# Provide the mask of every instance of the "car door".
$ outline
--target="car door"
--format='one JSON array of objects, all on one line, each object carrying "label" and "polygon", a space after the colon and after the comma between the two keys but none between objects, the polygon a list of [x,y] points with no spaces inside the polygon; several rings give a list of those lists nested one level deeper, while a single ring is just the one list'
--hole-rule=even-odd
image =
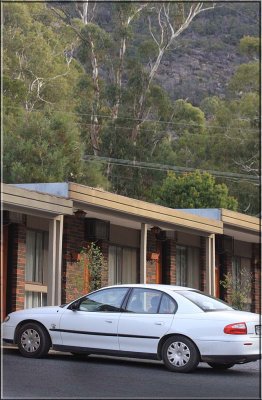
[{"label": "car door", "polygon": [[121,305],[129,288],[106,288],[93,293],[70,305],[61,318],[59,329],[61,333],[62,342],[63,346],[71,347],[74,346],[83,349],[102,349],[119,350],[119,346],[117,334],[118,321],[119,321]]},{"label": "car door", "polygon": [[119,345],[121,351],[126,351],[144,353],[157,353],[157,349],[158,343],[161,337],[168,332],[174,318],[174,314],[177,308],[176,302],[168,295],[158,290],[139,288],[133,288],[126,305],[125,310],[120,317],[118,327]]}]

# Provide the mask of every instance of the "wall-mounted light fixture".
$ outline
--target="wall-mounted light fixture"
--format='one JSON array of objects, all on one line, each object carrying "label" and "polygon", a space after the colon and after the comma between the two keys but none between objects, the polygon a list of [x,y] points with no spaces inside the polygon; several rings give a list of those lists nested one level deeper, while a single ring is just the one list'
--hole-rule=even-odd
[{"label": "wall-mounted light fixture", "polygon": [[74,212],[75,216],[78,218],[85,218],[86,214],[86,212],[84,210],[78,209],[75,211]]},{"label": "wall-mounted light fixture", "polygon": [[154,234],[155,238],[159,241],[165,241],[167,239],[166,234],[167,233],[163,230],[161,230],[161,228],[157,226],[154,226],[150,229],[153,234]]},{"label": "wall-mounted light fixture", "polygon": [[155,236],[159,234],[161,230],[158,226],[154,226],[150,229],[151,231]]}]

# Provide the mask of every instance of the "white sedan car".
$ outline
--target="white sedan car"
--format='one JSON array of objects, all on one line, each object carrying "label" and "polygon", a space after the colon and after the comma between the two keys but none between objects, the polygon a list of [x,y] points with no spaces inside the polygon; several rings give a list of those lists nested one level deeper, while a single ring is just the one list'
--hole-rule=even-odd
[{"label": "white sedan car", "polygon": [[66,305],[34,308],[13,312],[8,315],[2,325],[2,337],[4,341],[17,344],[22,355],[26,357],[41,357],[46,355],[50,349],[70,352],[77,355],[99,354],[162,360],[169,370],[177,372],[189,372],[195,369],[200,361],[208,363],[211,367],[221,369],[229,368],[236,364],[260,360],[260,316],[254,313],[237,311],[225,303],[194,289],[176,286],[151,284],[128,284],[106,287],[86,295]]}]

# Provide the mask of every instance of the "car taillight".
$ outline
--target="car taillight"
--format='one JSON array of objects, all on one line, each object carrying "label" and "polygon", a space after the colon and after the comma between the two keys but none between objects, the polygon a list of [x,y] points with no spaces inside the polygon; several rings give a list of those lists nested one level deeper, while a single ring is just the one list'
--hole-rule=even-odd
[{"label": "car taillight", "polygon": [[247,334],[247,328],[245,323],[243,322],[238,323],[230,324],[224,327],[224,333],[229,334],[235,334],[239,335],[243,334],[243,335]]}]

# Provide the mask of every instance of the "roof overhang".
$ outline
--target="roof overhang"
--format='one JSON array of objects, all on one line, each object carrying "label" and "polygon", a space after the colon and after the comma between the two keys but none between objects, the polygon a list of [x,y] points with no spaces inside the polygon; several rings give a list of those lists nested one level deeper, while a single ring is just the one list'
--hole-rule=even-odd
[{"label": "roof overhang", "polygon": [[261,222],[259,218],[223,209],[189,209],[177,210],[115,194],[102,189],[94,188],[74,183],[63,183],[22,184],[12,185],[2,184],[4,209],[12,211],[21,212],[39,216],[72,215],[78,209],[85,210],[87,218],[95,218],[107,220],[112,224],[140,230],[142,222],[151,226],[157,225],[164,230],[181,231],[206,236],[213,234],[224,234],[230,236],[237,240],[256,243],[260,243]]},{"label": "roof overhang", "polygon": [[223,223],[224,227],[224,234],[232,237],[237,240],[256,243],[260,243],[261,235],[261,221],[259,218],[250,216],[240,213],[223,209],[221,209],[221,219]]},{"label": "roof overhang", "polygon": [[10,211],[45,217],[52,217],[60,215],[73,215],[73,204],[72,200],[66,199],[62,197],[55,196],[48,194],[41,193],[31,190],[26,189],[2,183],[1,187],[2,197],[2,201],[3,209]]},{"label": "roof overhang", "polygon": [[190,232],[197,231],[199,234],[208,235],[212,233],[223,234],[223,222],[201,217],[185,212],[130,198],[105,191],[101,189],[97,189],[73,183],[69,183],[68,197],[72,200],[75,208],[80,208],[86,211],[88,217],[95,217],[110,220],[111,223],[115,223],[126,226],[128,221],[128,226],[139,229],[142,222],[151,225],[157,225],[163,229],[181,230]]}]

